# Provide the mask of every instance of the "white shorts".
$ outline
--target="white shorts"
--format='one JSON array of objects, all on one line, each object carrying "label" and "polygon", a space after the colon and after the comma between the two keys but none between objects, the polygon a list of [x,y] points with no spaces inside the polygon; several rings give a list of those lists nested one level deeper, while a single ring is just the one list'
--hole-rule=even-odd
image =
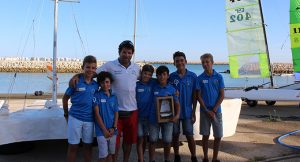
[{"label": "white shorts", "polygon": [[113,136],[109,138],[105,138],[104,136],[97,136],[98,147],[99,151],[99,159],[105,158],[110,154],[115,154],[116,142],[116,135],[113,135]]},{"label": "white shorts", "polygon": [[83,143],[90,144],[93,142],[94,128],[94,122],[87,122],[81,121],[69,115],[68,120],[68,143],[71,144],[79,144],[80,142],[80,138],[82,138]]}]

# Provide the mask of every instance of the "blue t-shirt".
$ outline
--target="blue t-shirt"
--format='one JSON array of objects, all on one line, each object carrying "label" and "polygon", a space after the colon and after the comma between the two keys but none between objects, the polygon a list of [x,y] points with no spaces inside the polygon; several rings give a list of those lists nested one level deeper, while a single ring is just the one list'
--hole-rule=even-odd
[{"label": "blue t-shirt", "polygon": [[[224,81],[222,75],[213,70],[213,74],[210,76],[209,76],[204,72],[200,75],[198,76],[197,81],[197,89],[200,90],[201,90],[201,96],[207,109],[212,110],[216,103],[219,97],[220,91],[222,89],[224,89]],[[220,105],[217,111],[217,112],[221,112],[221,107]],[[201,108],[200,111],[203,111]]]},{"label": "blue t-shirt", "polygon": [[139,80],[136,84],[136,95],[138,111],[138,118],[148,118],[149,116],[150,111],[154,105],[153,100],[153,90],[152,92],[153,87],[156,83],[155,84],[156,80],[152,79],[150,79],[148,83],[144,83],[140,81]]},{"label": "blue t-shirt", "polygon": [[[101,90],[95,94],[94,97],[94,109],[97,104],[99,108],[99,113],[105,126],[107,129],[112,128],[113,128],[114,124],[115,116],[115,112],[118,112],[119,110],[118,105],[117,98],[115,95],[111,94],[111,96],[107,96],[104,91],[101,91]],[[104,136],[103,132],[97,121],[95,121],[95,131],[97,136]],[[117,130],[113,133],[116,135],[117,134]]]},{"label": "blue t-shirt", "polygon": [[175,89],[179,91],[180,113],[180,119],[191,119],[192,117],[192,111],[193,95],[193,91],[197,90],[196,89],[196,84],[197,78],[196,74],[188,70],[187,69],[185,75],[181,78],[179,75],[179,73],[177,71],[170,74],[169,81],[169,82]]},{"label": "blue t-shirt", "polygon": [[79,79],[78,83],[76,84],[75,88],[68,87],[65,93],[67,95],[71,97],[71,103],[72,103],[71,107],[69,111],[69,115],[79,120],[86,122],[92,122],[94,121],[92,105],[93,105],[93,98],[94,94],[98,89],[99,87],[96,81],[92,80],[90,83],[86,83],[84,79],[84,76],[80,76]]},{"label": "blue t-shirt", "polygon": [[175,102],[179,101],[178,97],[175,95],[176,91],[174,87],[172,85],[168,84],[164,87],[162,87],[158,84],[156,85],[155,85],[153,89],[153,93],[154,97],[153,98],[154,106],[151,110],[149,118],[150,123],[157,123],[156,108],[156,98],[159,97],[173,96],[173,98],[174,102]]}]

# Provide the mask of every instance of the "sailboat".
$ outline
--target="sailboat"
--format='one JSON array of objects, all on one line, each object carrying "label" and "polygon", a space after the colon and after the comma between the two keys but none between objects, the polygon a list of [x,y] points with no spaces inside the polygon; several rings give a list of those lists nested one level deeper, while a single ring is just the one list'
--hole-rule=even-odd
[{"label": "sailboat", "polygon": [[[44,106],[32,107],[24,109],[20,111],[9,113],[5,115],[0,116],[0,152],[6,149],[13,148],[10,146],[19,142],[23,143],[27,141],[47,140],[54,139],[67,139],[67,124],[63,115],[63,110],[57,103],[57,79],[52,79],[52,99],[47,101]],[[58,0],[54,0],[54,32],[53,51],[52,74],[52,78],[57,78],[56,70],[57,46],[57,24]],[[69,2],[79,2],[77,1],[73,1],[63,0]],[[20,145],[14,145],[17,147]]]},{"label": "sailboat", "polygon": [[[253,77],[270,78],[270,87],[266,88],[260,87],[249,87],[245,89],[225,89],[225,98],[242,98],[250,106],[256,106],[259,100],[264,101],[269,105],[274,105],[278,101],[300,101],[300,88],[299,84],[289,85],[275,88],[273,81],[272,72],[270,64],[270,60],[266,34],[261,4],[261,0],[226,0],[227,33],[229,57],[230,74],[232,78],[249,78]],[[295,19],[299,18],[299,10],[297,13],[294,8],[299,4],[299,0],[291,0],[291,14]],[[294,67],[298,69],[297,63],[299,56],[296,55],[298,52],[293,48],[293,57],[295,54]],[[300,46],[298,42],[292,42],[292,47]],[[291,39],[300,38],[294,35],[297,34],[291,34]],[[294,25],[290,25],[294,28],[290,30],[298,32],[294,27]]]}]

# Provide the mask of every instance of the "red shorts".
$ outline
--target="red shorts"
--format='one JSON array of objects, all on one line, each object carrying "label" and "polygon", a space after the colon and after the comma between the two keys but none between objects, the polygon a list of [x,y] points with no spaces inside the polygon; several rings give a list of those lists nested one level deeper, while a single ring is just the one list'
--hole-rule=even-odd
[{"label": "red shorts", "polygon": [[116,147],[119,148],[120,146],[120,139],[121,135],[123,138],[123,142],[127,144],[136,144],[137,142],[138,121],[138,110],[134,110],[136,111],[132,111],[131,115],[128,117],[124,118],[120,118],[119,117],[117,126],[118,132],[118,134],[116,142]]}]

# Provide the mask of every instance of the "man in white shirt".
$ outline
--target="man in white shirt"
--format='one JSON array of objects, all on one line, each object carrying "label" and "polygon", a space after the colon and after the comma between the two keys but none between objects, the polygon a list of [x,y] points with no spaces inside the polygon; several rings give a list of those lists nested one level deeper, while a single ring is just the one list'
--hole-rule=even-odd
[{"label": "man in white shirt", "polygon": [[[118,131],[116,151],[116,156],[120,147],[120,136],[123,135],[123,142],[122,146],[124,155],[123,158],[123,162],[128,162],[131,150],[132,144],[136,144],[137,140],[137,131],[138,115],[136,99],[136,82],[140,75],[140,67],[136,64],[130,61],[134,53],[134,46],[132,42],[128,40],[124,40],[119,46],[118,51],[119,55],[118,59],[106,63],[100,67],[98,67],[96,72],[99,73],[102,71],[106,71],[111,73],[114,79],[114,83],[112,85],[112,92],[117,96],[119,107],[119,118],[117,126]],[[117,157],[113,160],[117,161]]]}]

